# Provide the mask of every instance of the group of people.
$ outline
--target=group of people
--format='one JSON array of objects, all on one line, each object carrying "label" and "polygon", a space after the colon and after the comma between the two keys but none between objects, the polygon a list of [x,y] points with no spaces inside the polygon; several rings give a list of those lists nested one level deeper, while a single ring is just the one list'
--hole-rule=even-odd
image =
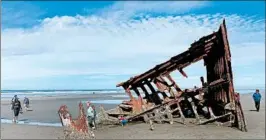
[{"label": "group of people", "polygon": [[[17,123],[18,117],[20,112],[22,114],[23,112],[21,104],[21,102],[20,102],[18,97],[16,96],[18,95],[14,95],[14,96],[11,101],[11,111],[12,109],[14,114],[13,118],[13,122],[16,123]],[[24,99],[24,103],[23,101],[25,109],[27,111],[29,107],[29,100],[26,96]]]}]

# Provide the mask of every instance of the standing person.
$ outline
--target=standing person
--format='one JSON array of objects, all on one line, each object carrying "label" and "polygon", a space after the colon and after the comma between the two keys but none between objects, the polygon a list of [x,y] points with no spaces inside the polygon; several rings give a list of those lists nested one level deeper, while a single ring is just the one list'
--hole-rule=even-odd
[{"label": "standing person", "polygon": [[25,95],[24,102],[24,106],[26,111],[28,111],[29,105],[29,100]]},{"label": "standing person", "polygon": [[253,99],[255,103],[255,105],[257,112],[259,112],[260,106],[261,94],[260,94],[258,89],[256,89],[256,91],[253,95]]},{"label": "standing person", "polygon": [[14,96],[11,101],[12,102],[14,102],[16,98],[17,99],[18,98],[17,95],[14,95]]},{"label": "standing person", "polygon": [[91,128],[93,128],[93,121],[94,115],[94,111],[92,107],[90,102],[88,100],[87,105],[87,112],[88,126]]},{"label": "standing person", "polygon": [[93,129],[96,129],[96,116],[97,114],[96,109],[94,105],[92,105],[94,117],[93,118]]},{"label": "standing person", "polygon": [[11,99],[11,110],[13,110],[13,102],[16,101],[14,100],[18,98],[17,95],[13,95],[15,96]]},{"label": "standing person", "polygon": [[15,99],[12,104],[12,109],[14,113],[14,115],[13,122],[16,123],[18,119],[18,116],[21,111],[22,114],[22,109],[21,104],[18,98],[15,98]]}]

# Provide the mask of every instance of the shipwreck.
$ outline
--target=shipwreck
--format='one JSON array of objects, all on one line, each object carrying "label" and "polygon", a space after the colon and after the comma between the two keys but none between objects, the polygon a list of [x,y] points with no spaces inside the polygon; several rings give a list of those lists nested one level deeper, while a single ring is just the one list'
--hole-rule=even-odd
[{"label": "shipwreck", "polygon": [[[122,87],[128,95],[130,99],[129,101],[124,101],[115,108],[107,111],[101,108],[101,116],[107,120],[114,121],[118,121],[117,117],[123,115],[130,121],[143,121],[150,124],[151,129],[155,129],[153,123],[155,122],[159,123],[166,122],[173,124],[175,118],[179,119],[181,123],[186,124],[187,120],[192,120],[196,125],[201,125],[214,122],[218,125],[224,125],[234,127],[239,129],[242,131],[247,131],[247,127],[243,111],[241,106],[239,94],[234,91],[233,74],[231,64],[231,56],[226,27],[225,19],[217,31],[203,37],[191,44],[190,48],[184,52],[175,56],[174,56],[167,61],[158,65],[151,69],[139,75],[132,77],[128,80],[120,83],[115,86]],[[202,87],[194,87],[182,90],[169,74],[175,71],[179,71],[183,77],[188,77],[188,76],[183,69],[203,59],[206,70],[207,81],[202,77],[198,77],[202,84]],[[64,126],[68,125],[81,131],[85,132],[88,128],[85,123],[84,113],[82,105],[80,103],[80,115],[78,121],[63,121],[63,119],[67,118],[63,106],[59,112],[60,118],[62,118],[62,125]],[[136,97],[132,96],[134,92],[138,96]]]},{"label": "shipwreck", "polygon": [[[141,118],[146,122],[152,123],[154,121],[158,122],[167,121],[173,124],[173,117],[179,116],[182,123],[185,123],[186,118],[195,118],[195,123],[200,125],[211,122],[215,122],[220,125],[229,125],[237,128],[243,131],[247,131],[246,123],[240,101],[239,94],[234,91],[233,78],[233,74],[231,64],[231,56],[226,27],[225,20],[224,20],[217,31],[203,37],[191,44],[191,47],[186,51],[178,55],[174,56],[167,61],[158,65],[151,69],[124,82],[117,84],[117,87],[123,87],[126,92],[130,97],[130,101],[126,101],[119,105],[121,114],[127,114],[129,121]],[[203,77],[199,77],[203,87],[181,90],[181,89],[171,76],[170,73],[174,71],[179,71],[183,77],[189,77],[183,70],[186,67],[203,59],[206,70],[207,79],[206,83]],[[133,91],[137,96],[139,98],[134,98],[132,95]],[[110,112],[109,115],[115,115],[115,113]],[[143,98],[141,93],[145,93]],[[159,96],[160,93],[163,96]]]}]

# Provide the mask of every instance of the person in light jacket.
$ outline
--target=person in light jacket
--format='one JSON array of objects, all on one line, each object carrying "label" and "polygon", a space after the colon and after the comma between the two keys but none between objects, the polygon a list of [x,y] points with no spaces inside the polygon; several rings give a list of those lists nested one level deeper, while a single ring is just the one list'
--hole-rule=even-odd
[{"label": "person in light jacket", "polygon": [[88,126],[93,129],[94,129],[93,123],[94,119],[94,111],[92,107],[90,102],[88,100],[87,105],[87,112]]}]

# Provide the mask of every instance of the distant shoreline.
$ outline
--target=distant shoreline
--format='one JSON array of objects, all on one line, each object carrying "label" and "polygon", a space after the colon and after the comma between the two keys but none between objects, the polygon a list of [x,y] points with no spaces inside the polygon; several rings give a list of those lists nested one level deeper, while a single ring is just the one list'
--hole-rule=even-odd
[{"label": "distant shoreline", "polygon": [[[124,90],[113,90],[105,89],[107,90],[101,89],[103,90],[94,91],[96,90],[64,90],[66,91],[58,90],[7,90],[9,91],[2,90],[1,93],[1,101],[3,101],[12,99],[14,95],[16,95],[20,98],[24,98],[26,96],[30,98],[37,99],[42,98],[40,99],[47,98],[65,98],[77,96],[97,95],[112,96],[121,96],[128,97]],[[253,94],[251,93],[255,92],[255,88],[253,89],[235,89],[235,92],[237,92],[241,94]],[[260,89],[261,94],[262,93],[265,93],[265,89]],[[136,97],[138,96],[133,93],[133,96]],[[144,95],[141,91],[140,93]]]}]

